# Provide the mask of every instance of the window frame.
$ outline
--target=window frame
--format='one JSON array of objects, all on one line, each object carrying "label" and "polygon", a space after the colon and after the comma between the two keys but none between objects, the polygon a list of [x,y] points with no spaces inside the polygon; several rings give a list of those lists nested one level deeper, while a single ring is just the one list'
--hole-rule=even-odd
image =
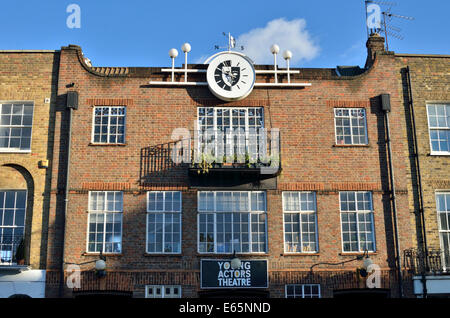
[{"label": "window frame", "polygon": [[[450,256],[450,211],[439,211],[438,208],[438,197],[439,195],[450,196],[450,190],[436,190],[435,195],[436,209],[436,213],[438,228],[440,247],[442,251],[441,258],[443,270],[445,272],[449,272],[450,270],[450,263],[448,264],[447,264],[445,259],[446,257],[445,253]],[[447,216],[447,222],[449,222],[448,226],[449,230],[442,230],[442,225],[440,215],[440,213],[445,213]],[[442,235],[444,233],[446,233],[449,243],[449,248],[446,252],[444,247]]]},{"label": "window frame", "polygon": [[[102,213],[104,214],[103,231],[102,254],[123,254],[123,226],[124,204],[124,195],[123,191],[99,191],[95,190],[88,192],[88,216],[87,220],[86,243],[86,254],[97,254],[100,252],[94,251],[89,251],[89,247],[90,239],[89,241],[91,218],[91,213],[97,214]],[[106,234],[106,215],[107,213],[121,214],[120,231],[121,236],[120,237],[120,252],[105,252]],[[122,198],[121,207],[121,211],[96,210],[91,210],[91,193],[105,193],[105,198],[104,203],[106,208],[107,202],[106,198],[108,193],[121,193]]]},{"label": "window frame", "polygon": [[[28,189],[0,189],[0,192],[5,192],[3,204],[3,210],[5,210],[6,196],[6,192],[15,192],[14,203],[14,208],[13,225],[8,226],[4,226],[3,223],[4,218],[4,214],[2,214],[0,229],[9,228],[15,229],[18,228],[22,228],[23,232],[22,239],[25,239],[25,233],[27,226],[27,219],[28,197]],[[24,212],[23,222],[23,226],[19,226],[15,225],[15,220],[17,207],[17,192],[25,192],[25,203],[24,208],[20,208],[25,211]],[[2,262],[0,258],[0,265],[16,264],[13,262],[14,255],[11,255],[11,261],[7,262]],[[2,243],[3,241],[3,230],[0,236],[0,254],[2,251],[2,245],[7,245]],[[1,253],[0,256],[1,259]],[[15,244],[10,244],[13,245]]]},{"label": "window frame", "polygon": [[[162,298],[171,298],[175,299],[178,298],[182,298],[182,286],[180,285],[145,285],[145,298],[151,298],[155,299]],[[172,288],[170,289],[178,288],[179,292],[178,296],[176,297],[165,297],[165,292],[166,288]],[[149,293],[148,291],[150,288],[154,290],[156,288],[161,288],[161,297],[149,297]]]},{"label": "window frame", "polygon": [[[127,113],[127,106],[121,105],[114,105],[99,106],[97,105],[92,107],[93,108],[92,113],[92,119],[91,140],[91,144],[100,145],[122,145],[126,144],[126,135]],[[112,108],[122,108],[124,109],[124,113],[123,117],[124,119],[124,123],[123,142],[118,142],[116,139],[116,142],[111,142],[109,141],[110,133],[110,127],[111,116],[110,112]],[[97,108],[109,108],[108,120],[107,127],[107,142],[95,141],[95,125],[96,127],[95,120],[96,116],[95,112]],[[122,116],[121,114],[120,116],[116,116],[118,117]],[[100,136],[102,135],[100,132]],[[115,135],[118,136],[120,135]]]},{"label": "window frame", "polygon": [[[203,109],[205,110],[205,115],[208,108],[212,108],[214,113],[213,114],[213,124],[212,124],[215,135],[216,144],[214,148],[214,153],[217,153],[219,143],[217,143],[218,120],[217,111],[219,110],[223,111],[228,110],[230,114],[229,117],[230,122],[229,126],[234,130],[238,127],[233,127],[233,119],[232,112],[235,110],[245,110],[245,121],[244,125],[245,135],[246,153],[252,153],[252,151],[248,149],[247,141],[249,140],[250,131],[250,127],[249,120],[249,110],[251,109],[255,110],[260,109],[261,111],[261,120],[262,126],[257,129],[264,129],[265,125],[265,120],[264,107],[262,106],[235,107],[231,106],[226,107],[214,106],[198,106],[197,109],[197,117],[196,122],[198,133],[198,141],[197,150],[199,153],[203,153],[203,144],[200,140],[205,137],[201,133],[204,126],[208,126],[208,124],[202,125],[200,121],[201,119],[200,114],[200,110]],[[236,147],[240,147],[241,140],[238,140],[237,144],[233,143],[233,152]],[[226,146],[224,142],[224,147],[230,147],[229,146],[227,141]],[[224,136],[228,135],[224,130]],[[241,129],[240,124],[236,125]],[[254,127],[257,127],[256,122]],[[238,152],[234,154],[239,155]],[[259,133],[256,130],[255,133]],[[226,150],[224,149],[224,155]],[[204,117],[207,118],[206,114]]]},{"label": "window frame", "polygon": [[[265,250],[262,252],[245,251],[247,252],[235,252],[238,254],[265,255],[268,251],[268,224],[267,199],[267,195],[266,191],[233,191],[216,190],[212,191],[198,191],[197,194],[197,252],[200,254],[213,254],[217,255],[224,254],[233,254],[235,251],[226,252],[218,251],[217,232],[217,214],[220,213],[224,214],[227,213],[245,213],[249,215],[248,220],[249,250],[253,250],[252,245],[252,233],[259,233],[259,231],[255,232],[251,231],[252,221],[251,215],[265,215],[264,226],[265,226],[264,241]],[[223,193],[248,193],[248,200],[249,210],[245,211],[217,211],[217,205],[216,194],[220,192]],[[200,251],[200,216],[203,214],[213,214],[214,222],[213,220],[214,227],[213,231],[214,241],[214,252],[206,251],[204,252]],[[213,211],[204,210],[200,210],[200,193],[214,193],[214,207]],[[251,194],[253,193],[259,194],[264,193],[264,211],[259,210],[251,211]],[[232,227],[232,234],[233,232],[233,225]]]},{"label": "window frame", "polygon": [[[430,150],[430,155],[446,156],[450,156],[450,147],[448,151],[439,151],[433,150],[432,140],[431,135],[431,131],[433,130],[437,131],[442,130],[448,131],[449,137],[450,138],[450,122],[449,123],[448,122],[449,127],[445,128],[446,127],[432,127],[430,121],[430,116],[429,111],[430,107],[443,106],[446,113],[447,106],[450,106],[450,103],[427,103],[426,106],[427,121],[428,127],[428,135]],[[450,114],[447,114],[447,120],[450,120]]]},{"label": "window frame", "polygon": [[[146,254],[170,255],[173,254],[178,255],[182,253],[182,233],[183,235],[182,226],[183,223],[182,218],[182,191],[147,191],[146,196],[146,244],[145,246]],[[178,228],[180,228],[179,233],[180,240],[179,241],[179,251],[173,252],[165,252],[164,249],[165,238],[165,234],[166,214],[179,214],[180,223]],[[163,251],[159,252],[148,251],[149,241],[148,243],[149,225],[149,218],[150,214],[160,214],[160,212],[163,216],[163,224],[162,243]],[[180,197],[180,207],[179,211],[170,210],[165,210],[165,206],[166,200],[165,201],[166,193],[179,193]],[[149,199],[150,193],[163,193],[163,199],[164,205],[163,210],[149,210]]]},{"label": "window frame", "polygon": [[[377,250],[376,236],[375,227],[375,218],[373,202],[373,193],[370,191],[339,191],[339,205],[340,223],[341,241],[341,245],[342,253],[345,254],[363,253],[366,251],[361,249],[361,244],[359,234],[360,236],[360,227],[359,222],[358,215],[363,213],[365,214],[370,213],[371,219],[371,227],[373,243],[373,250],[367,250],[368,253],[375,253]],[[342,219],[343,213],[356,213],[357,238],[358,251],[344,251],[344,235]],[[341,211],[341,193],[355,193],[355,206],[356,210],[348,211]],[[370,212],[366,212],[369,210],[357,210],[357,203],[356,199],[358,193],[369,193],[370,197],[370,202],[371,208]]]},{"label": "window frame", "polygon": [[[322,298],[321,291],[321,285],[319,284],[285,284],[285,298],[298,298],[307,299],[318,298]],[[312,286],[318,287],[318,297],[305,297],[305,286],[314,287]],[[301,297],[295,297],[297,296],[295,292],[295,287],[297,287],[300,286],[302,287],[302,292]],[[290,286],[294,287],[294,293],[292,296],[294,297],[288,297],[288,287]],[[309,294],[312,295],[314,294]]]},{"label": "window frame", "polygon": [[[319,253],[318,225],[317,208],[317,196],[316,192],[312,191],[282,191],[282,200],[283,222],[283,249],[284,253],[289,254],[314,254]],[[316,249],[313,251],[304,251],[303,248],[302,239],[299,243],[301,247],[301,252],[291,252],[286,250],[286,237],[285,224],[286,226],[285,218],[285,214],[299,214],[299,234],[301,237],[303,233],[302,228],[302,223],[301,216],[304,214],[314,214],[315,220],[315,241]],[[302,193],[309,194],[313,194],[314,198],[314,210],[309,210],[289,211],[285,211],[285,194],[289,194],[291,193],[295,193],[299,195],[299,197]],[[298,202],[301,204],[301,201]]]},{"label": "window frame", "polygon": [[[32,144],[33,140],[33,127],[36,105],[35,106],[35,101],[30,100],[26,101],[9,101],[1,100],[0,103],[0,120],[1,118],[1,110],[3,105],[6,104],[12,104],[10,105],[19,104],[23,105],[28,104],[32,104],[32,108],[33,110],[31,118],[31,124],[29,125],[19,125],[15,126],[11,125],[1,125],[1,123],[0,122],[0,127],[18,128],[22,129],[25,128],[29,128],[31,129],[30,138],[30,144],[29,149],[11,148],[0,147],[0,153],[31,153]],[[23,117],[23,111],[22,113],[22,119]],[[11,137],[10,135],[9,140]]]},{"label": "window frame", "polygon": [[[343,107],[345,108],[340,107],[336,107],[334,108],[333,109],[334,125],[335,135],[335,145],[338,146],[365,146],[369,145],[368,127],[367,124],[367,112],[365,108],[364,107],[354,108],[356,107],[351,108]],[[352,121],[351,112],[356,110],[357,111],[362,110],[364,113],[364,124],[365,138],[365,142],[363,143],[354,143],[353,140],[354,135],[353,132],[353,128]],[[351,141],[353,141],[349,144],[345,144],[345,138],[343,144],[338,143],[337,124],[336,119],[337,121],[337,117],[342,118],[349,118],[350,126],[350,131]],[[337,116],[336,113],[337,110],[348,110],[350,115],[351,116],[345,117]]]},{"label": "window frame", "polygon": [[232,124],[232,117],[233,119],[232,112],[234,110],[245,110],[245,122],[244,127],[247,134],[250,128],[249,123],[249,117],[248,113],[249,109],[261,109],[261,115],[262,127],[259,128],[264,128],[265,126],[265,120],[264,107],[262,106],[252,106],[244,107],[240,106],[236,107],[230,106],[226,107],[214,106],[200,106],[198,107],[197,108],[197,123],[199,131],[202,126],[200,122],[200,109],[205,109],[212,108],[214,109],[213,120],[213,127],[214,131],[217,131],[217,110],[229,110],[230,112],[230,126],[234,126]]}]

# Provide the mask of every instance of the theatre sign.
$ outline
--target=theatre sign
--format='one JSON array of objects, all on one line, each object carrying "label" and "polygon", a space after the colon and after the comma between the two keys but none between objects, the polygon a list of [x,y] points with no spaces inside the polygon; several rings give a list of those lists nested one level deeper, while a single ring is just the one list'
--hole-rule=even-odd
[{"label": "theatre sign", "polygon": [[201,260],[201,289],[220,288],[268,288],[268,271],[267,260],[242,260],[239,268],[231,268],[231,260]]}]

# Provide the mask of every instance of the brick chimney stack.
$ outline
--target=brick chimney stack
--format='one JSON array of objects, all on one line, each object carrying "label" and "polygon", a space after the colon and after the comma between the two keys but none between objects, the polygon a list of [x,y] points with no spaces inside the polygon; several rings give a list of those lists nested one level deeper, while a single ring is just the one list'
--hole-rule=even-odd
[{"label": "brick chimney stack", "polygon": [[385,38],[381,36],[377,33],[372,33],[367,41],[366,46],[368,50],[368,54],[365,67],[367,68],[371,67],[375,59],[376,55],[376,53],[381,52],[385,52]]}]

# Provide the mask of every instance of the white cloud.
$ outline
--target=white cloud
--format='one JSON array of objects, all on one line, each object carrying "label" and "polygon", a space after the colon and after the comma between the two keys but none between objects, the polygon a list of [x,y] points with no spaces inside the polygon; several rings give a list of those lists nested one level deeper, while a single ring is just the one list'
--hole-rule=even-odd
[{"label": "white cloud", "polygon": [[278,44],[280,51],[278,59],[278,64],[283,62],[282,53],[287,49],[291,51],[293,55],[291,61],[291,66],[304,60],[308,61],[318,56],[320,49],[318,45],[311,38],[309,33],[306,29],[306,21],[303,19],[297,19],[289,21],[282,18],[269,21],[265,27],[253,29],[246,33],[241,35],[237,39],[237,47],[244,46],[244,53],[252,59],[256,64],[273,64],[273,56],[270,51],[271,44]]},{"label": "white cloud", "polygon": [[340,60],[339,65],[360,65],[360,64],[365,62],[366,56],[366,51],[367,53],[365,46],[363,42],[357,42],[348,48],[342,53],[339,56]]},{"label": "white cloud", "polygon": [[206,61],[209,56],[210,55],[201,55],[201,56],[195,59],[193,63],[196,64],[202,64]]}]

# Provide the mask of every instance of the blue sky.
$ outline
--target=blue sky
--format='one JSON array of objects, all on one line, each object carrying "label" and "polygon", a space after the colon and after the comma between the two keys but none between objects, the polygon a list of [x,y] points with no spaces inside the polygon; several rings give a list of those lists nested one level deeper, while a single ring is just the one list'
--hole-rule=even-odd
[{"label": "blue sky", "polygon": [[[241,44],[245,44],[246,53],[257,62],[270,64],[270,44],[277,41],[282,51],[290,48],[294,56],[291,65],[297,67],[334,67],[338,65],[364,65],[366,54],[365,43],[367,39],[364,0],[287,0],[283,1],[247,0],[207,1],[185,0],[156,1],[150,0],[73,0],[69,1],[61,0],[1,1],[0,10],[1,49],[56,49],[69,44],[76,44],[81,46],[85,55],[90,58],[94,66],[170,66],[168,52],[173,46],[181,53],[181,45],[188,41],[192,47],[188,62],[201,62],[207,57],[215,53],[214,45],[226,45],[226,39],[221,32],[230,32]],[[447,23],[450,10],[450,0],[395,0],[390,12],[415,17],[414,22],[398,19],[392,21],[392,25],[402,29],[403,40],[390,38],[389,48],[395,52],[408,53],[450,54],[450,39]],[[70,4],[77,4],[81,9],[81,28],[68,28],[66,22],[70,14],[65,11]],[[180,53],[175,65],[180,66],[185,60]],[[284,65],[280,55],[279,64]]]}]

